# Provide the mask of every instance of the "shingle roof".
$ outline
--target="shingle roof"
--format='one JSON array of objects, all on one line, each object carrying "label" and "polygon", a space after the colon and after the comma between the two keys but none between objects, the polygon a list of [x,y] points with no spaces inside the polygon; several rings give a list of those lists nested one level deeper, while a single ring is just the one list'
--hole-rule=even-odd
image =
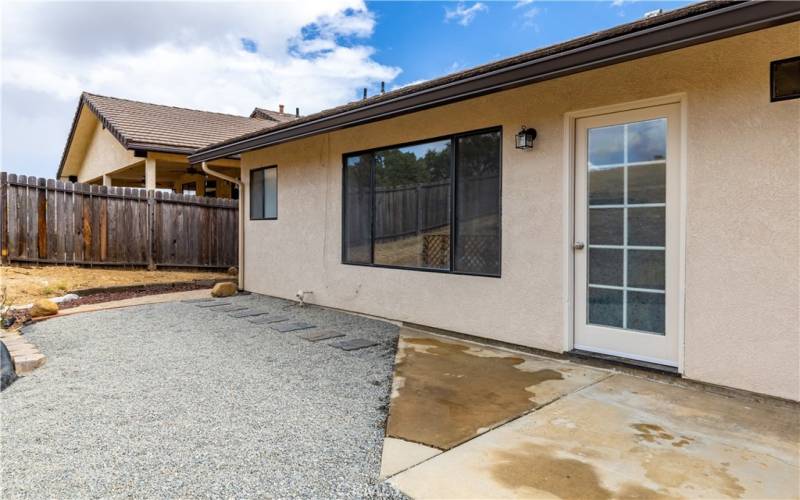
[{"label": "shingle roof", "polygon": [[164,147],[183,149],[188,153],[198,148],[244,134],[266,128],[279,122],[241,116],[161,105],[97,95],[84,92],[81,97],[82,104],[87,105],[100,120],[126,148],[148,150],[149,148],[160,149]]},{"label": "shingle roof", "polygon": [[[506,70],[523,66],[530,67],[541,61],[543,64],[562,56],[566,57],[585,47],[598,47],[662,25],[666,26],[691,18],[702,18],[715,11],[742,4],[747,4],[767,10],[760,2],[727,1],[704,1],[577,38],[568,41],[521,54],[403,88],[301,117],[293,121],[247,133],[203,147],[190,156],[190,161],[201,161],[215,157],[223,151],[236,150],[240,152],[264,146],[255,143],[262,137],[281,135],[279,142],[291,140],[295,137],[305,137],[320,132],[311,128],[317,126],[323,131],[348,126],[355,122],[345,118],[353,115],[363,108],[378,108],[383,105],[420,95],[430,93],[482,78],[490,78]],[[796,5],[784,5],[786,10],[800,10]],[[327,128],[317,124],[328,123],[332,124]]]}]

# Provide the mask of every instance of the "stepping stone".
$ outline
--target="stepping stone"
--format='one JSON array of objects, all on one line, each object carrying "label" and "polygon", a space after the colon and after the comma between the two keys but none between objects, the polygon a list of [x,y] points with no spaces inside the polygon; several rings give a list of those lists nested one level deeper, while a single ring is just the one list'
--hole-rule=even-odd
[{"label": "stepping stone", "polygon": [[255,317],[270,314],[266,311],[255,310],[249,309],[233,312],[228,314],[229,317],[236,318]]},{"label": "stepping stone", "polygon": [[213,308],[212,310],[216,312],[229,312],[240,311],[248,309],[248,308],[244,306],[230,305],[223,305],[225,306],[217,307]]},{"label": "stepping stone", "polygon": [[189,299],[183,300],[180,302],[184,303],[191,304],[196,304],[215,301],[215,299],[213,298],[200,298],[196,299]]},{"label": "stepping stone", "polygon": [[259,317],[249,318],[248,321],[254,324],[268,324],[281,322],[290,319],[289,317],[281,316],[263,316]]},{"label": "stepping stone", "polygon": [[326,330],[319,331],[315,331],[305,332],[298,335],[298,337],[302,338],[311,342],[318,342],[324,340],[335,338],[343,337],[345,335],[337,331]]},{"label": "stepping stone", "polygon": [[316,328],[316,325],[311,324],[303,322],[292,322],[294,323],[289,323],[272,326],[270,328],[282,333],[312,328]]},{"label": "stepping stone", "polygon": [[346,340],[335,342],[331,344],[334,347],[341,349],[345,351],[351,351],[374,346],[379,344],[378,343],[370,340],[356,338],[358,339],[354,339]]},{"label": "stepping stone", "polygon": [[232,304],[230,302],[218,301],[212,301],[214,302],[209,302],[194,304],[197,306],[195,307],[206,308]]}]

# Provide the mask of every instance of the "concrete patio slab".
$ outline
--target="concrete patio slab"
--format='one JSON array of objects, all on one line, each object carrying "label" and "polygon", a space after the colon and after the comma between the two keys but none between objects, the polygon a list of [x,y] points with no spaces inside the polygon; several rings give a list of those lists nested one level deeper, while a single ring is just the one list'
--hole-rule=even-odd
[{"label": "concrete patio slab", "polygon": [[756,498],[797,498],[800,494],[800,474],[798,412],[796,405],[773,401],[764,402],[729,397],[625,375],[615,375],[598,383],[567,395],[545,407],[489,432],[393,477],[391,483],[413,498],[673,498],[680,497],[703,498],[741,497]]},{"label": "concrete patio slab", "polygon": [[410,329],[402,329],[398,348],[387,436],[418,443],[440,449],[448,449],[569,393],[610,376],[611,372],[547,358],[522,354],[430,336]]},{"label": "concrete patio slab", "polygon": [[383,444],[381,467],[380,477],[383,479],[387,478],[441,453],[443,451],[430,447],[394,438],[385,438]]}]

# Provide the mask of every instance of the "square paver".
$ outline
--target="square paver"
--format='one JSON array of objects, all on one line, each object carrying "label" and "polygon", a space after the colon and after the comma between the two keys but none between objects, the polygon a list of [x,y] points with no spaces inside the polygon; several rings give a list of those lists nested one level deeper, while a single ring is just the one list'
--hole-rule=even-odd
[{"label": "square paver", "polygon": [[361,349],[378,345],[378,343],[367,339],[355,338],[357,339],[352,339],[335,342],[331,344],[334,347],[341,349],[345,351],[351,351]]},{"label": "square paver", "polygon": [[194,305],[197,307],[204,308],[207,308],[231,304],[230,302],[220,301],[213,301],[211,302],[198,303]]},{"label": "square paver", "polygon": [[306,329],[314,328],[317,326],[312,324],[303,322],[294,322],[272,326],[271,328],[282,333]]},{"label": "square paver", "polygon": [[247,320],[254,324],[268,324],[282,322],[291,318],[284,316],[261,316],[257,317],[254,317]]},{"label": "square paver", "polygon": [[229,312],[240,311],[248,309],[248,308],[244,306],[232,305],[225,305],[223,306],[210,309],[216,312]]},{"label": "square paver", "polygon": [[211,298],[198,298],[196,299],[189,299],[183,300],[180,302],[184,303],[191,304],[196,304],[208,302],[213,302],[217,299]]},{"label": "square paver", "polygon": [[247,309],[245,310],[237,311],[229,313],[228,316],[235,318],[255,317],[270,314],[266,311],[260,310]]},{"label": "square paver", "polygon": [[297,336],[299,337],[312,342],[316,342],[329,339],[342,337],[345,335],[342,333],[330,330],[322,330],[320,331],[311,331],[302,333]]}]

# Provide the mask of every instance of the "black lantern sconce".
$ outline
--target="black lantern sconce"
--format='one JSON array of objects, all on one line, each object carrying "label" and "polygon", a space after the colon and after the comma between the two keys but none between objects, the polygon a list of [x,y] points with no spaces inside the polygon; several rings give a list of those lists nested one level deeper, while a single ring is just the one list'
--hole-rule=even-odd
[{"label": "black lantern sconce", "polygon": [[528,128],[523,125],[521,130],[516,135],[516,148],[523,150],[529,150],[533,148],[533,143],[537,135],[537,131],[532,128]]}]

